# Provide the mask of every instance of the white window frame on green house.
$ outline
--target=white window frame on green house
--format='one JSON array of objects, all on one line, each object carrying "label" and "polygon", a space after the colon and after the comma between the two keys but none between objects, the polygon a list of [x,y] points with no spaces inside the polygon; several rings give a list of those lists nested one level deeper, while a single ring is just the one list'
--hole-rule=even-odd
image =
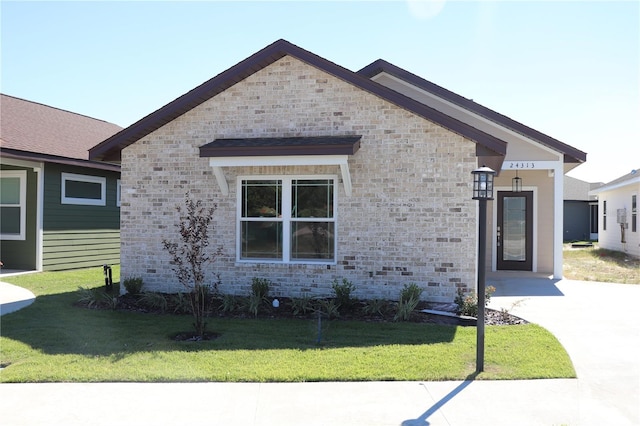
[{"label": "white window frame on green house", "polygon": [[[106,178],[103,177],[84,175],[63,172],[61,175],[61,204],[101,206],[106,206]],[[93,184],[100,184],[100,198],[81,197],[67,196],[67,182],[77,182]]]},{"label": "white window frame on green house", "polygon": [[[257,176],[238,176],[237,181],[237,205],[236,260],[241,263],[271,263],[294,264],[336,264],[337,254],[337,194],[338,177],[334,175],[259,175]],[[293,199],[296,185],[304,186],[304,181],[326,181],[331,193],[330,205],[320,208],[325,210],[325,214],[320,216],[299,215]],[[280,195],[273,206],[265,206],[264,215],[248,214],[243,192],[248,186],[244,183],[259,182],[265,183],[270,181],[279,183],[281,190]],[[252,256],[247,249],[250,224],[263,224],[279,237],[276,252],[262,256],[254,252]],[[318,258],[311,256],[305,256],[306,251],[296,251],[296,239],[295,234],[300,235],[311,228],[307,224],[318,223],[326,224],[326,227],[316,228],[319,233],[331,234],[327,240],[326,249]],[[292,231],[298,226],[302,227],[299,232]]]},{"label": "white window frame on green house", "polygon": [[[16,203],[15,200],[7,200],[3,199],[3,194],[0,194],[0,206],[2,209],[7,208],[14,209],[19,208],[19,232],[0,233],[0,238],[4,240],[26,240],[26,194],[27,172],[24,170],[16,170],[14,171],[4,170],[0,172],[0,180],[7,179],[18,179],[18,194],[19,198]],[[6,196],[6,187],[2,191]]]},{"label": "white window frame on green house", "polygon": [[121,181],[119,178],[117,181],[117,188],[116,201],[116,205],[117,207],[121,207]]}]

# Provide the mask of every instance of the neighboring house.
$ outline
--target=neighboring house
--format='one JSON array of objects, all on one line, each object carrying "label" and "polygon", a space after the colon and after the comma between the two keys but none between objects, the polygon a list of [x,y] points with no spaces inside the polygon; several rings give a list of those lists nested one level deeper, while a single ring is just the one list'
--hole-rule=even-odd
[{"label": "neighboring house", "polygon": [[590,191],[603,185],[601,182],[591,183],[567,176],[564,177],[564,232],[563,237],[566,242],[581,241],[598,240],[598,205],[596,197],[588,194]]},{"label": "neighboring house", "polygon": [[600,215],[599,228],[599,247],[628,253],[636,257],[640,257],[640,234],[637,217],[638,207],[638,197],[640,193],[640,173],[637,169],[592,191],[589,194],[597,197]]},{"label": "neighboring house", "polygon": [[27,270],[59,270],[119,263],[119,211],[118,200],[120,165],[89,161],[87,149],[122,129],[116,125],[81,115],[6,95],[0,95],[0,213],[1,237],[0,256],[5,268]]},{"label": "neighboring house", "polygon": [[[91,149],[90,159],[122,162],[122,276],[141,276],[149,290],[178,291],[169,256],[163,249],[162,239],[177,240],[177,205],[182,205],[187,191],[208,206],[216,205],[211,249],[222,244],[224,254],[206,268],[210,283],[220,274],[222,292],[247,294],[252,277],[268,278],[276,284],[272,293],[291,296],[331,294],[331,280],[346,278],[356,285],[358,298],[396,298],[404,284],[417,283],[424,289],[423,298],[435,301],[452,301],[458,289],[475,289],[477,274],[477,202],[472,200],[472,170],[484,164],[500,172],[495,182],[496,196],[489,209],[488,266],[494,270],[517,270],[562,275],[563,174],[585,161],[587,154],[381,60],[355,73],[281,39],[149,115]],[[523,182],[522,193],[510,191],[517,171]]]}]

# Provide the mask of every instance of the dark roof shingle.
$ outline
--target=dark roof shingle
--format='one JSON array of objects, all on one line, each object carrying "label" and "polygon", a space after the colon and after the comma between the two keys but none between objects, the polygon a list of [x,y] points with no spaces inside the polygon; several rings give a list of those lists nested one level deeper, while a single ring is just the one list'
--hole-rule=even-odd
[{"label": "dark roof shingle", "polygon": [[79,160],[89,160],[89,149],[100,142],[121,130],[121,127],[108,122],[3,94],[0,94],[0,147],[4,151],[9,150],[19,152],[23,152],[27,155],[41,154],[45,157],[60,157]]}]

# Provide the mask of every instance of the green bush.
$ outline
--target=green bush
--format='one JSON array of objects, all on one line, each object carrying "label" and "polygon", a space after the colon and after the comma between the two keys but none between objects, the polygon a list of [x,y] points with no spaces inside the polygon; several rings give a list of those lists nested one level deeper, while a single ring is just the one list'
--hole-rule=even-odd
[{"label": "green bush", "polygon": [[397,305],[396,309],[396,313],[394,316],[394,321],[406,321],[410,320],[412,314],[419,302],[419,299],[415,298],[415,296],[411,296],[408,300],[400,300]]},{"label": "green bush", "polygon": [[158,310],[163,313],[167,310],[168,306],[168,302],[166,296],[160,293],[150,292],[145,292],[141,294],[140,300],[143,304],[149,308],[154,310]]},{"label": "green bush", "polygon": [[141,293],[143,285],[143,279],[140,277],[131,277],[124,279],[123,283],[127,292],[132,295],[138,295]]},{"label": "green bush", "polygon": [[297,316],[303,314],[301,315],[305,315],[310,312],[314,311],[314,298],[306,296],[299,298],[294,298],[290,299],[291,308],[293,315]]},{"label": "green bush", "polygon": [[333,280],[332,287],[335,295],[336,303],[338,308],[343,308],[348,309],[352,307],[355,303],[355,299],[353,299],[352,294],[355,290],[355,285],[351,282],[345,278],[343,278],[341,283],[336,279]]},{"label": "green bush", "polygon": [[369,315],[377,315],[384,318],[389,303],[387,301],[379,299],[374,299],[372,300],[367,300],[364,305],[362,309],[364,314]]},{"label": "green bush", "polygon": [[261,299],[265,299],[268,297],[269,291],[273,283],[268,279],[264,278],[255,278],[255,276],[252,280],[252,294]]},{"label": "green bush", "polygon": [[[474,317],[478,317],[478,299],[476,293],[465,294],[462,289],[458,289],[457,295],[454,301],[458,307],[457,311],[458,315],[462,315]],[[485,289],[485,307],[489,304],[491,296],[492,296],[496,289],[492,286],[487,286]]]},{"label": "green bush", "polygon": [[400,302],[405,303],[411,300],[419,301],[421,295],[424,290],[414,283],[404,285],[400,295]]}]

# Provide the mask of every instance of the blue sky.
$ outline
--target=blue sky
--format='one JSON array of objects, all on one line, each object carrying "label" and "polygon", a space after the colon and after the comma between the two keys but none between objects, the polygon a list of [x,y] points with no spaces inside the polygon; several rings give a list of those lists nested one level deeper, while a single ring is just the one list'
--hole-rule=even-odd
[{"label": "blue sky", "polygon": [[12,2],[1,0],[1,92],[127,126],[278,39],[283,38],[353,71],[381,58],[588,153],[588,162],[569,174],[587,181],[610,181],[640,166],[640,4],[635,1],[499,1],[365,1],[202,2]]}]

